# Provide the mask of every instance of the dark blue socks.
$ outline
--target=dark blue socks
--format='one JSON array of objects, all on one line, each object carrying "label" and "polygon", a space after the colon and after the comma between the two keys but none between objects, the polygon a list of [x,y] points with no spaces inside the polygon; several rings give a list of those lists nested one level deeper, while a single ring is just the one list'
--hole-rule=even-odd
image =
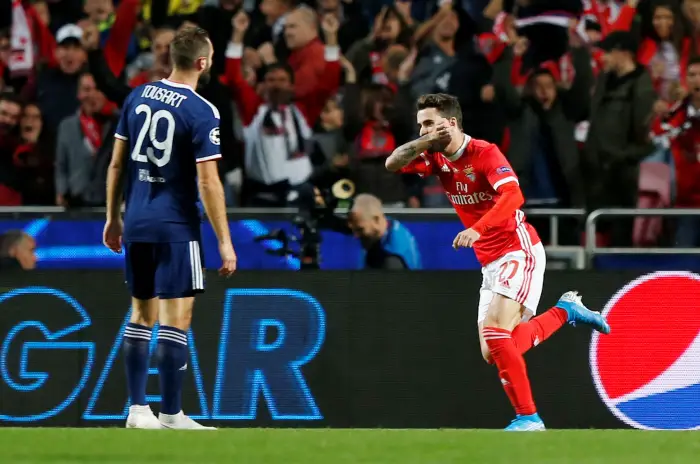
[{"label": "dark blue socks", "polygon": [[152,329],[145,326],[133,323],[128,323],[124,331],[123,350],[125,361],[129,397],[132,405],[147,405],[146,398],[146,387],[148,375],[149,361],[149,347]]},{"label": "dark blue socks", "polygon": [[172,415],[181,412],[181,394],[183,378],[186,371],[189,353],[186,332],[176,328],[161,325],[158,333],[157,354],[161,396],[162,398],[161,413]]}]

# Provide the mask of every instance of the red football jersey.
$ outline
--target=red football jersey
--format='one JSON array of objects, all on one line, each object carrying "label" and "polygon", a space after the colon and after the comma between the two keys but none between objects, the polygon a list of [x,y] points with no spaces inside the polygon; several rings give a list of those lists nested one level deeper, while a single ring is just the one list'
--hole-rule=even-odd
[{"label": "red football jersey", "polygon": [[[423,153],[399,172],[418,174],[422,176],[435,175],[439,178],[447,196],[465,227],[470,228],[494,206],[500,197],[499,189],[505,184],[512,182],[518,183],[518,179],[509,163],[496,145],[466,136],[464,144],[454,155],[449,157],[441,153]],[[512,217],[484,233],[474,245],[476,256],[481,264],[485,265],[498,259],[510,252],[520,250],[529,250],[534,245],[540,243],[540,239],[533,227],[525,221],[525,215],[520,209],[513,213]]]}]

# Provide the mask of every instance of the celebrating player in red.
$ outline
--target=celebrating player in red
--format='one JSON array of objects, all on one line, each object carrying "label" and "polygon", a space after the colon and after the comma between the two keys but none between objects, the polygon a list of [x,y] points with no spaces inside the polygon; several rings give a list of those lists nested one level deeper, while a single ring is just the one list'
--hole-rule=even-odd
[{"label": "celebrating player in red", "polygon": [[422,176],[435,175],[439,178],[448,197],[466,229],[458,234],[453,243],[453,248],[473,248],[482,267],[483,278],[478,309],[478,322],[482,354],[486,361],[497,366],[501,382],[516,413],[516,419],[505,429],[513,431],[537,431],[546,429],[535,408],[523,354],[549,337],[566,323],[587,325],[602,333],[609,333],[610,327],[600,314],[587,309],[576,292],[566,292],[554,307],[532,320],[541,296],[546,260],[544,248],[534,228],[526,222],[524,213],[519,209],[524,202],[518,179],[507,160],[496,145],[472,138],[462,132],[462,112],[456,97],[444,94],[423,95],[418,101],[417,121],[420,127],[420,138],[397,148],[386,161],[387,170],[396,172],[417,174]]}]

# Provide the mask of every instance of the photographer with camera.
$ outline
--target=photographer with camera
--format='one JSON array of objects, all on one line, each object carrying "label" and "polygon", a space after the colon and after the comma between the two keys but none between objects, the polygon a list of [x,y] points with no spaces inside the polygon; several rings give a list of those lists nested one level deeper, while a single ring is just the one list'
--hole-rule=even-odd
[{"label": "photographer with camera", "polygon": [[401,270],[416,270],[422,268],[420,253],[415,239],[409,230],[396,220],[387,218],[384,213],[381,201],[377,197],[367,194],[360,194],[355,197],[353,205],[348,215],[348,224],[353,234],[360,240],[363,250],[361,265],[366,269]]},{"label": "photographer with camera", "polygon": [[[335,213],[341,202],[350,200],[355,192],[354,182],[342,178],[329,188],[321,188],[309,186],[300,190],[300,210],[291,222],[298,228],[298,235],[290,235],[283,228],[255,238],[256,243],[268,240],[278,240],[281,246],[267,252],[279,256],[289,256],[300,259],[300,270],[316,270],[320,268],[321,258],[320,247],[322,239],[320,230],[327,230],[348,235],[352,234],[359,239],[363,250],[359,264],[361,269],[408,270],[422,269],[421,258],[415,238],[399,221],[387,218],[384,213],[381,201],[375,196],[368,194],[357,195],[353,200],[347,217]],[[296,243],[294,249],[289,245]]]}]

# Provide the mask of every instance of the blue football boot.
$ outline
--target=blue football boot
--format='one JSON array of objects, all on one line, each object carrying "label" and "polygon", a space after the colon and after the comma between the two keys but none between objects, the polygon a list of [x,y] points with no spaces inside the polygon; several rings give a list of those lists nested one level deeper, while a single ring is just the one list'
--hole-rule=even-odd
[{"label": "blue football boot", "polygon": [[578,323],[592,327],[595,330],[603,334],[609,334],[611,330],[610,326],[599,312],[595,312],[590,310],[583,305],[581,296],[575,291],[571,291],[564,294],[559,300],[555,306],[566,311],[568,315],[568,323],[574,326]]},{"label": "blue football boot", "polygon": [[506,431],[526,432],[527,431],[546,431],[545,426],[539,415],[536,413],[531,415],[518,415],[505,430]]}]

